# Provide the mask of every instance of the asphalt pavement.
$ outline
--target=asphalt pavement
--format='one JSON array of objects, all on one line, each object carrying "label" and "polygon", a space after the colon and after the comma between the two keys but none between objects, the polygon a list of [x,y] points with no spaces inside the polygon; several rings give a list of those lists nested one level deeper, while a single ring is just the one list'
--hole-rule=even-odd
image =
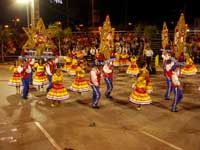
[{"label": "asphalt pavement", "polygon": [[[6,85],[11,74],[8,69],[9,67],[6,63],[0,66],[0,150],[200,150],[200,91],[198,91],[200,80],[200,73],[194,76],[188,77],[182,77],[181,80],[184,98],[178,107],[180,112],[171,112],[170,107],[172,103],[173,93],[169,101],[165,101],[163,97],[166,88],[164,76],[160,70],[155,75],[151,75],[153,87],[153,93],[150,95],[153,101],[152,105],[143,106],[139,112],[132,103],[128,102],[128,97],[131,92],[131,86],[135,79],[134,77],[130,77],[123,72],[119,72],[115,69],[114,80],[114,88],[112,93],[113,99],[111,100],[105,98],[104,94],[106,85],[102,79],[101,92],[100,109],[92,109],[90,106],[92,91],[80,94],[69,91],[70,99],[58,106],[52,108],[49,102],[46,98],[46,87],[39,92],[36,87],[31,87],[28,100],[23,100],[19,95],[15,95],[15,88]],[[65,79],[64,83],[66,88],[70,87],[73,79],[65,73]]]}]

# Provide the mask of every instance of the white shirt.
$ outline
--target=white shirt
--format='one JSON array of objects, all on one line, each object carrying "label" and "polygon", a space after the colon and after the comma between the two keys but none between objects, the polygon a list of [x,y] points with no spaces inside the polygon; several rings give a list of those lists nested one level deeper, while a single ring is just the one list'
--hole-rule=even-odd
[{"label": "white shirt", "polygon": [[99,86],[98,79],[97,78],[97,74],[98,74],[101,72],[97,69],[93,68],[90,73],[90,78],[92,79],[90,79],[92,83],[90,83],[96,85],[94,86]]},{"label": "white shirt", "polygon": [[172,74],[172,83],[176,86],[180,86],[180,82],[178,77],[178,73],[177,73],[173,71]]},{"label": "white shirt", "polygon": [[107,73],[111,73],[112,71],[109,67],[108,63],[107,65],[106,63],[103,67],[103,72]]}]

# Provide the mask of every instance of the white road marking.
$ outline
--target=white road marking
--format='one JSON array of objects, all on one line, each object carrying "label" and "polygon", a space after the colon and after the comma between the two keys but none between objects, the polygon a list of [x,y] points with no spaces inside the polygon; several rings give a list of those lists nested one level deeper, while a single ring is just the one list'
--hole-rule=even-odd
[{"label": "white road marking", "polygon": [[55,141],[45,129],[39,122],[36,121],[34,122],[35,124],[41,131],[46,137],[53,146],[55,148],[57,149],[55,150],[62,150],[62,149]]},{"label": "white road marking", "polygon": [[167,145],[176,150],[184,150],[184,149],[176,146],[162,139],[160,139],[160,138],[153,135],[149,133],[148,133],[145,131],[140,130],[139,132],[140,132],[158,141],[166,145]]}]

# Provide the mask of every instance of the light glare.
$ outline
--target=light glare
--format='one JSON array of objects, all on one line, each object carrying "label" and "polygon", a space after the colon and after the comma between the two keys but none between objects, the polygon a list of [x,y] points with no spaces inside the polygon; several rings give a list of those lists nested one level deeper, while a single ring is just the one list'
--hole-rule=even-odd
[{"label": "light glare", "polygon": [[21,4],[25,3],[29,3],[31,1],[29,0],[16,0],[17,3],[23,3]]}]

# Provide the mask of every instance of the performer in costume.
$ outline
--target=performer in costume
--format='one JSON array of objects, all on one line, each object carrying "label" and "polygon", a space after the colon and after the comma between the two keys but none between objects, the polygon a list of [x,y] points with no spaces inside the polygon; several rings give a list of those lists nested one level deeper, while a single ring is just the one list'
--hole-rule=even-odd
[{"label": "performer in costume", "polygon": [[122,51],[121,55],[120,56],[120,66],[128,66],[130,63],[128,59],[129,57],[128,53],[126,51]]},{"label": "performer in costume", "polygon": [[105,62],[105,63],[103,67],[103,73],[105,82],[107,86],[107,88],[105,94],[106,98],[112,99],[111,98],[113,97],[109,94],[111,94],[113,87],[113,69],[111,65],[109,60],[108,60],[106,61]]},{"label": "performer in costume", "polygon": [[131,59],[131,63],[127,69],[126,73],[132,76],[137,76],[138,72],[139,74],[139,69],[137,63],[137,58],[134,56],[132,56]]},{"label": "performer in costume", "polygon": [[171,79],[172,73],[172,67],[174,66],[174,62],[172,60],[170,53],[166,51],[163,51],[162,55],[163,61],[163,72],[165,77],[166,83],[166,91],[164,97],[165,100],[169,100],[170,99],[170,95],[172,91],[172,83]]},{"label": "performer in costume", "polygon": [[33,85],[38,86],[39,91],[41,87],[42,89],[44,85],[48,84],[48,80],[46,75],[45,72],[45,64],[44,64],[42,59],[40,59],[39,62],[34,64],[34,68],[36,69],[36,73],[33,80]]},{"label": "performer in costume", "polygon": [[29,59],[28,61],[31,68],[31,72],[29,78],[29,84],[32,85],[33,83],[33,74],[34,70],[33,66],[34,66],[35,59]]},{"label": "performer in costume", "polygon": [[153,87],[150,79],[149,73],[146,67],[148,66],[146,65],[148,64],[144,63],[142,68],[140,70],[142,73],[146,81],[146,85],[147,87],[146,88],[148,93],[151,93],[153,91]]},{"label": "performer in costume", "polygon": [[181,69],[181,74],[186,75],[195,75],[197,73],[197,69],[192,59],[190,59],[192,58],[188,56],[186,59],[186,63],[184,67],[182,68]]},{"label": "performer in costume", "polygon": [[78,65],[78,61],[76,57],[77,56],[73,56],[72,62],[70,67],[69,72],[68,70],[69,75],[74,76],[76,75],[76,70]]},{"label": "performer in costume", "polygon": [[12,72],[13,72],[13,74],[11,78],[9,80],[8,85],[11,86],[16,87],[16,94],[20,94],[20,86],[22,85],[21,80],[21,73],[19,73],[17,68],[18,68],[20,64],[19,60],[16,60],[15,64],[10,66],[9,70]]},{"label": "performer in costume", "polygon": [[48,93],[49,91],[52,87],[53,86],[52,79],[52,75],[54,74],[57,67],[56,64],[55,59],[51,60],[53,59],[49,59],[46,65],[46,71],[49,84],[46,90]]},{"label": "performer in costume", "polygon": [[172,85],[174,93],[173,104],[172,102],[171,111],[173,112],[177,112],[178,110],[177,111],[177,106],[181,101],[183,97],[182,91],[180,87],[180,83],[179,79],[178,75],[179,77],[179,70],[174,68],[172,72]]},{"label": "performer in costume", "polygon": [[166,60],[165,71],[165,75],[164,73],[166,80],[166,82],[167,86],[166,91],[164,96],[165,100],[169,100],[170,99],[170,95],[172,91],[172,79],[171,81],[172,77],[172,69],[174,69],[175,65],[173,61],[171,59],[167,59],[169,60]]},{"label": "performer in costume", "polygon": [[115,58],[113,62],[113,66],[117,67],[120,66],[120,53],[119,52],[115,52]]},{"label": "performer in costume", "polygon": [[69,71],[72,61],[71,54],[69,52],[65,58],[65,63],[63,69],[65,71]]},{"label": "performer in costume", "polygon": [[96,53],[96,64],[100,66],[103,66],[104,64],[104,62],[105,58],[103,54],[99,51],[100,52]]},{"label": "performer in costume", "polygon": [[75,92],[79,92],[80,93],[89,91],[89,85],[85,79],[85,70],[84,65],[83,63],[79,63],[81,64],[77,67],[76,72],[76,76],[70,88],[71,90]]},{"label": "performer in costume", "polygon": [[66,88],[64,86],[63,82],[64,78],[62,72],[60,68],[57,68],[55,72],[52,77],[52,81],[53,85],[52,87],[47,94],[47,99],[51,100],[52,102],[51,106],[54,107],[56,102],[59,104],[60,104],[60,102],[68,99],[69,97],[69,93],[68,93]]},{"label": "performer in costume", "polygon": [[28,98],[29,88],[29,78],[31,70],[31,68],[29,64],[29,62],[24,60],[22,65],[18,66],[18,67],[17,69],[19,73],[21,73],[21,78],[23,87],[22,96],[23,99],[27,99]]},{"label": "performer in costume", "polygon": [[148,95],[147,88],[147,80],[144,78],[146,78],[142,72],[140,72],[135,83],[134,82],[134,86],[132,86],[133,90],[130,96],[129,97],[129,101],[137,105],[137,110],[141,110],[141,105],[150,104],[152,102],[150,96]]},{"label": "performer in costume", "polygon": [[110,53],[110,59],[112,62],[112,64],[115,59],[115,53],[113,49]]},{"label": "performer in costume", "polygon": [[98,106],[101,95],[99,88],[100,87],[101,73],[97,66],[94,66],[90,72],[90,84],[93,91],[92,102],[92,107],[95,108],[99,108],[99,106]]}]

